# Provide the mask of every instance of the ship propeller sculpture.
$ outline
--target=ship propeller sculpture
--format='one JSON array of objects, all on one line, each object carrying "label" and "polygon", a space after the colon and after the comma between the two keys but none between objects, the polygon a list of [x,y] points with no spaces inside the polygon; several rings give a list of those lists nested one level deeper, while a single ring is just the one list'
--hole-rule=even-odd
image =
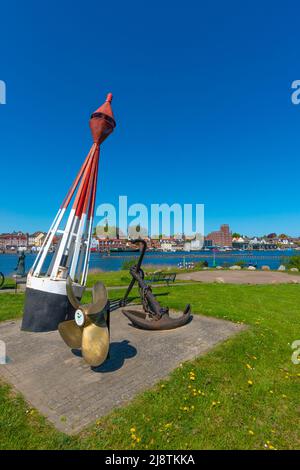
[{"label": "ship propeller sculpture", "polygon": [[91,366],[96,367],[100,365],[108,358],[110,337],[109,332],[109,304],[106,289],[102,282],[98,282],[94,285],[92,293],[92,303],[86,304],[80,304],[73,290],[71,277],[69,277],[66,284],[68,297],[69,301],[75,310],[75,315],[74,320],[69,320],[61,322],[58,326],[59,333],[66,344],[71,348],[81,349],[82,355],[85,361]]}]

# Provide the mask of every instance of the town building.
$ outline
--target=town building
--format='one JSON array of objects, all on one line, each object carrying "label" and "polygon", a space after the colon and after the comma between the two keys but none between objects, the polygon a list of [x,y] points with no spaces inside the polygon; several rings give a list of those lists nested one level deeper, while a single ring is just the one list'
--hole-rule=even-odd
[{"label": "town building", "polygon": [[208,234],[205,238],[206,240],[210,240],[214,246],[225,247],[231,247],[232,245],[232,235],[228,224],[222,224],[219,231],[214,231]]},{"label": "town building", "polygon": [[28,236],[28,246],[31,247],[41,247],[45,238],[46,234],[45,232],[38,231]]},{"label": "town building", "polygon": [[28,234],[26,234],[22,232],[15,232],[15,231],[11,233],[4,233],[0,234],[0,250],[3,251],[15,251],[19,249],[27,249],[28,243]]}]

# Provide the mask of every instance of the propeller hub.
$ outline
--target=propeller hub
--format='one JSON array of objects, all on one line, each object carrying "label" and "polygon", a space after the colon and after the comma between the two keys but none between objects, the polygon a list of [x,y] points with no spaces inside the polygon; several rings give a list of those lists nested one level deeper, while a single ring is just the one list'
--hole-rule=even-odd
[{"label": "propeller hub", "polygon": [[74,318],[77,325],[77,326],[82,327],[84,325],[85,321],[85,316],[82,310],[81,309],[77,309],[75,312],[75,316]]}]

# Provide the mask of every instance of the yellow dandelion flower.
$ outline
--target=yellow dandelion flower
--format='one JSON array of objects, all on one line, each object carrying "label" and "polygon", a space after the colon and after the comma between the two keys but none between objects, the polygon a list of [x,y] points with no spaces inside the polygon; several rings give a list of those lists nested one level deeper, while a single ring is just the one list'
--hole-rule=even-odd
[{"label": "yellow dandelion flower", "polygon": [[252,366],[250,364],[246,364],[246,367],[250,370],[252,370]]},{"label": "yellow dandelion flower", "polygon": [[286,396],[288,395],[282,394],[282,398],[284,398],[284,399],[288,397]]},{"label": "yellow dandelion flower", "polygon": [[254,435],[254,431],[252,430],[248,430],[248,432],[250,435]]},{"label": "yellow dandelion flower", "polygon": [[252,380],[248,380],[248,385],[251,386],[253,385],[253,381]]},{"label": "yellow dandelion flower", "polygon": [[269,390],[269,393],[272,394],[274,393],[273,390]]},{"label": "yellow dandelion flower", "polygon": [[216,401],[212,401],[212,405],[213,407],[217,405],[217,402]]},{"label": "yellow dandelion flower", "polygon": [[131,437],[133,441],[134,439],[134,442],[137,438],[135,434],[132,434]]},{"label": "yellow dandelion flower", "polygon": [[137,436],[136,441],[138,444],[141,440],[141,438],[139,437],[138,438]]},{"label": "yellow dandelion flower", "polygon": [[130,430],[131,433],[135,433],[136,432],[136,428],[134,427],[133,426]]},{"label": "yellow dandelion flower", "polygon": [[194,381],[195,380],[195,376],[190,376],[190,380]]},{"label": "yellow dandelion flower", "polygon": [[161,384],[161,388],[165,388],[165,384]]}]

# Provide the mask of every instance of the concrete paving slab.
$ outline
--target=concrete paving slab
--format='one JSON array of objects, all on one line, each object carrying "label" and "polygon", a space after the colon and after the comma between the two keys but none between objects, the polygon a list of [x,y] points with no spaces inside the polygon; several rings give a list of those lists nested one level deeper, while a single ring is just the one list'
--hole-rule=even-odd
[{"label": "concrete paving slab", "polygon": [[165,331],[142,331],[131,326],[120,310],[113,312],[111,320],[111,338],[110,359],[97,369],[91,369],[80,356],[80,351],[71,351],[62,340],[58,332],[40,333],[20,332],[20,321],[9,321],[0,324],[0,340],[5,341],[10,362],[5,365],[0,365],[0,377],[21,392],[27,401],[44,415],[60,430],[70,434],[79,432],[86,426],[115,408],[124,405],[138,393],[152,386],[158,381],[166,376],[183,361],[189,360],[205,353],[219,343],[240,331],[245,327],[230,322],[194,314],[193,320],[185,326],[175,330]]}]

